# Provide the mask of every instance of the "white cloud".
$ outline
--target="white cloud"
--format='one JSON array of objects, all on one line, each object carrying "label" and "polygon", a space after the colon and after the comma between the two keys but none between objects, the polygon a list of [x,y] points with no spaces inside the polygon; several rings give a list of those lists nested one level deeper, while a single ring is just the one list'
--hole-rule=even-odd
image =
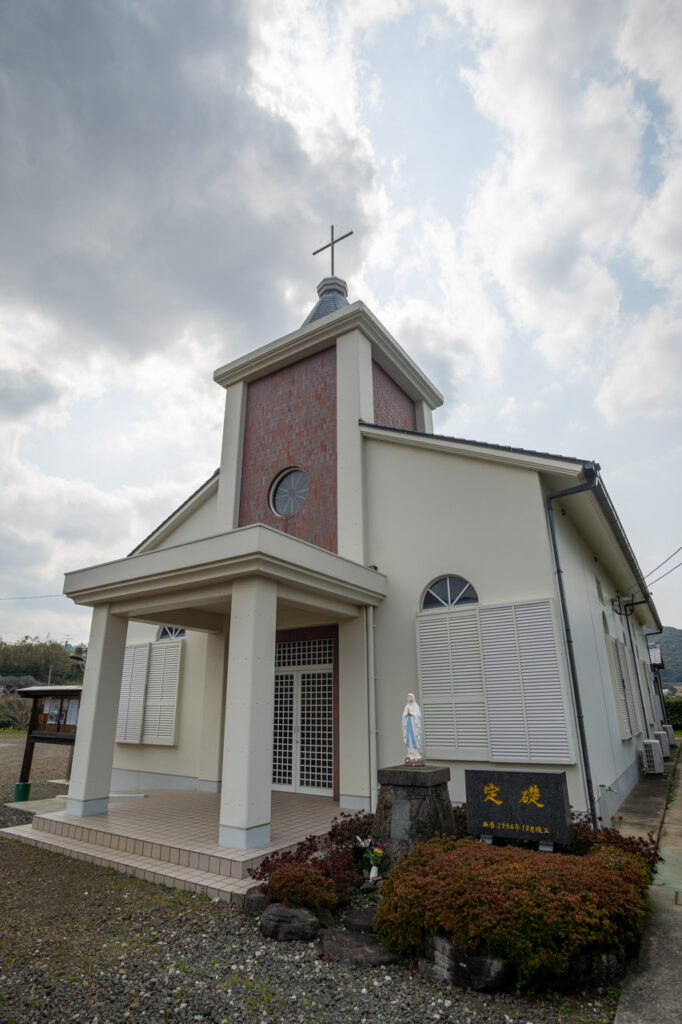
[{"label": "white cloud", "polygon": [[601,386],[597,396],[598,407],[610,422],[614,423],[630,418],[662,420],[680,416],[682,408],[682,313],[675,315],[672,311],[655,308],[650,315],[635,325],[618,343],[618,351],[614,354],[613,367]]}]

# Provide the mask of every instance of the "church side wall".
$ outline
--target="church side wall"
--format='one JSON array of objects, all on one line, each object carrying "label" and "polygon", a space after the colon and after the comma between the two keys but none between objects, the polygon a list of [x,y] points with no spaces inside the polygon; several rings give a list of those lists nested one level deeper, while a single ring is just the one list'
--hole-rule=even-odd
[{"label": "church side wall", "polygon": [[[418,693],[416,649],[416,617],[424,589],[438,577],[452,573],[468,579],[475,587],[482,605],[548,598],[554,603],[556,632],[560,636],[552,564],[539,479],[535,472],[373,439],[365,441],[368,541],[367,561],[389,576],[389,594],[376,611],[376,672],[379,767],[402,762],[404,754],[399,721],[408,691]],[[457,802],[465,800],[464,768],[482,766],[482,762],[451,761],[451,797]],[[563,691],[572,748],[578,753],[565,657],[562,648],[559,652]],[[586,804],[578,765],[565,765],[571,802],[578,808]]]},{"label": "church side wall", "polygon": [[[617,591],[615,584],[601,563],[595,561],[594,553],[578,532],[571,519],[572,512],[569,506],[566,517],[557,515],[555,519],[558,544],[580,688],[595,796],[605,817],[615,812],[639,776],[638,749],[645,734],[623,740],[620,731],[618,713],[604,637],[603,616],[606,620],[610,635],[629,648],[626,621],[614,612],[611,602]],[[636,619],[630,622],[634,632],[639,632]],[[597,578],[601,585],[603,603],[597,589]]]},{"label": "church side wall", "polygon": [[382,425],[412,430],[417,430],[415,403],[391,378],[376,361],[372,361],[372,375],[374,414],[373,422]]},{"label": "church side wall", "polygon": [[[243,450],[239,526],[262,523],[331,551],[337,551],[336,420],[336,351],[334,346],[248,384]],[[269,492],[275,477],[287,467],[299,467],[309,475],[308,498],[297,513],[283,518],[276,515],[269,506]]]}]

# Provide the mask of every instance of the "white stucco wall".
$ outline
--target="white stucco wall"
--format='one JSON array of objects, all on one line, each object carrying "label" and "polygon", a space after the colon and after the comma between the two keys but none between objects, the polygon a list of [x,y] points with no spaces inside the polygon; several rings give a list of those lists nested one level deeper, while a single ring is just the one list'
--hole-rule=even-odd
[{"label": "white stucco wall", "polygon": [[[365,443],[368,562],[387,574],[390,583],[386,599],[376,611],[376,646],[379,767],[402,762],[404,755],[401,733],[401,715],[407,692],[418,693],[415,630],[416,616],[424,588],[438,577],[452,573],[468,579],[476,589],[482,605],[548,598],[553,601],[557,637],[561,637],[550,548],[539,477],[535,472],[368,438]],[[583,781],[577,765],[537,765],[533,767],[566,770],[571,804],[582,809],[586,804]],[[559,657],[570,738],[575,757],[578,752],[565,654],[560,642]],[[457,801],[465,800],[464,769],[481,766],[481,762],[447,762],[451,772],[450,796]]]},{"label": "white stucco wall", "polygon": [[[184,637],[176,715],[176,744],[172,746],[115,743],[113,785],[121,789],[151,788],[155,785],[179,786],[182,780],[197,780],[209,784],[204,788],[216,788],[220,775],[220,749],[223,715],[223,663],[225,640],[223,636],[188,631]],[[154,642],[159,627],[131,621],[128,629],[127,644]],[[153,779],[152,775],[166,778]],[[134,777],[132,773],[144,773]]]},{"label": "white stucco wall", "polygon": [[231,528],[231,526],[220,527],[217,523],[217,515],[218,501],[217,491],[210,495],[183,520],[176,526],[157,543],[150,546],[149,550],[155,550],[203,538]]}]

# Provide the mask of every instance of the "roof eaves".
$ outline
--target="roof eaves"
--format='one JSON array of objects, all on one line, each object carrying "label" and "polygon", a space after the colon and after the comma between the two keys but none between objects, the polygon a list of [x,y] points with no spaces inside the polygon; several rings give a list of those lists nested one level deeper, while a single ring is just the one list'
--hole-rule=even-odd
[{"label": "roof eaves", "polygon": [[616,538],[631,571],[638,590],[633,597],[639,592],[649,608],[659,630],[663,628],[656,608],[650,594],[643,574],[609,494],[600,476],[598,476],[598,483],[594,490],[596,500],[603,514],[610,526]]},{"label": "roof eaves", "polygon": [[[597,475],[598,482],[594,490],[596,500],[615,537],[639,591],[649,607],[652,616],[658,627],[662,628],[658,613],[648,591],[642,572],[611,499],[600,475]],[[435,439],[452,443],[524,456],[549,459],[599,469],[599,465],[590,460],[571,457],[528,449],[436,434],[375,424],[370,424],[360,419],[360,425],[391,433]]]},{"label": "roof eaves", "polygon": [[377,424],[359,420],[360,425],[388,432],[444,441],[472,447],[487,449],[525,456],[531,456],[583,465],[591,464],[591,460],[545,452],[488,442],[479,441],[457,437]]},{"label": "roof eaves", "polygon": [[219,476],[220,470],[218,467],[214,472],[207,480],[202,483],[199,487],[153,530],[133,549],[128,553],[127,557],[137,554],[143,546],[159,533],[195,499],[199,496],[202,491],[214,480]]}]

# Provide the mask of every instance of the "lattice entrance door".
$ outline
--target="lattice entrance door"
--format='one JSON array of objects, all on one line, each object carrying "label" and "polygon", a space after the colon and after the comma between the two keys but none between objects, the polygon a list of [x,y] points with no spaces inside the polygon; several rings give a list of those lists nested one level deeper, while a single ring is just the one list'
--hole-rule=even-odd
[{"label": "lattice entrance door", "polygon": [[333,643],[331,639],[278,643],[276,660],[272,788],[296,792],[333,795]]}]

